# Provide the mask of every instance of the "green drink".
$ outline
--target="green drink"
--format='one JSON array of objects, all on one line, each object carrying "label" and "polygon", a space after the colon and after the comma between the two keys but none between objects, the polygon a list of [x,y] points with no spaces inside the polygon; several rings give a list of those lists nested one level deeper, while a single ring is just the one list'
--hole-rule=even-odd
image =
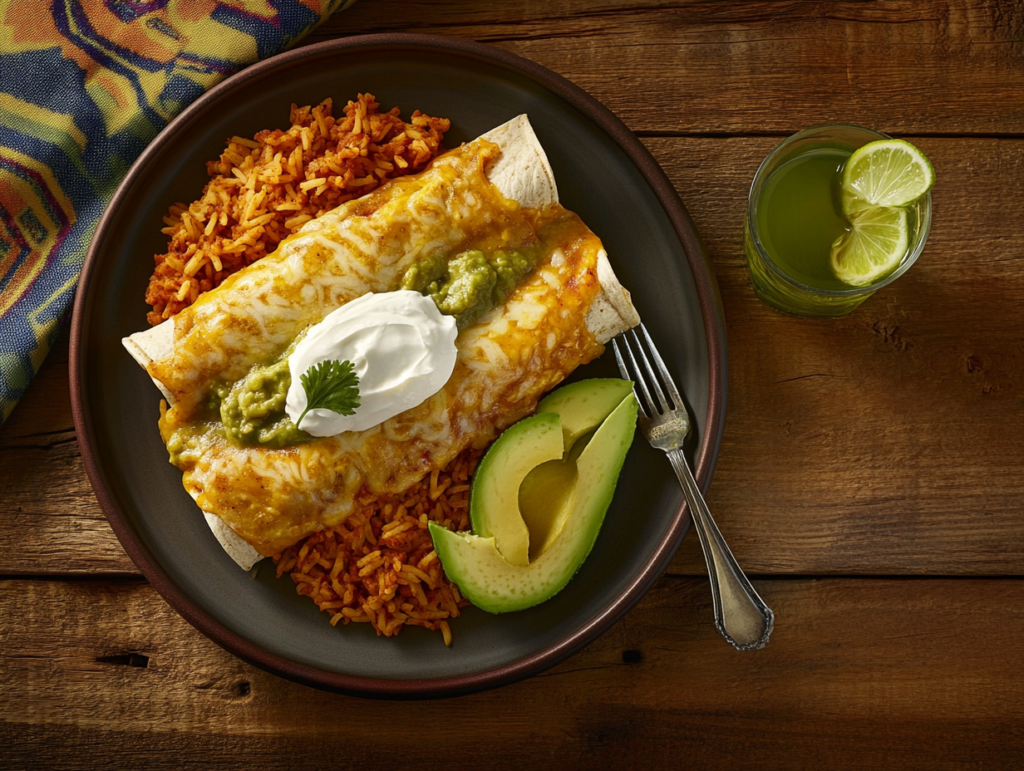
[{"label": "green drink", "polygon": [[829,265],[830,248],[834,241],[850,230],[850,224],[841,214],[841,197],[840,180],[842,168],[851,152],[834,148],[813,148],[786,161],[768,179],[761,193],[756,212],[758,228],[764,248],[775,263],[788,275],[812,287],[830,290],[841,290],[849,288],[836,278]]},{"label": "green drink", "polygon": [[[752,184],[745,228],[745,249],[754,289],[762,300],[779,310],[799,315],[845,316],[877,290],[906,271],[922,251],[930,218],[930,194],[904,207],[873,207],[842,188],[846,164],[856,149],[886,136],[854,125],[835,124],[801,131],[781,144],[763,161]],[[848,253],[884,242],[883,257],[890,264],[857,263]],[[851,249],[849,241],[855,237],[860,241]]]}]

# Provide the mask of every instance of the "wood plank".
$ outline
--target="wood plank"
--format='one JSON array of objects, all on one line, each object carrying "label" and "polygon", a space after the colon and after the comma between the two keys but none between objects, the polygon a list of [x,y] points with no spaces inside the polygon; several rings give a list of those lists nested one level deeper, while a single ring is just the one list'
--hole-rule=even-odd
[{"label": "wood plank", "polygon": [[[744,567],[755,574],[1019,574],[1024,563],[1024,404],[1024,226],[1017,205],[1024,197],[1024,140],[915,139],[932,158],[938,173],[933,230],[924,256],[911,271],[844,320],[808,320],[782,316],[760,304],[749,289],[740,238],[746,190],[755,168],[776,140],[769,138],[715,139],[665,138],[645,140],[680,192],[706,242],[722,290],[730,344],[731,379],[726,432],[709,502]],[[45,365],[39,378],[0,433],[0,574],[134,573],[89,491],[72,431],[67,387],[65,339]],[[696,541],[689,541],[671,567],[674,573],[702,574],[703,568]]]},{"label": "wood plank", "polygon": [[544,65],[584,88],[622,118],[633,130],[658,133],[789,133],[809,125],[841,119],[896,133],[1021,134],[1024,115],[1024,7],[1014,0],[904,0],[896,2],[823,2],[787,0],[718,3],[699,0],[606,0],[583,4],[570,0],[497,0],[491,3],[436,3],[413,0],[375,0],[335,15],[305,41],[312,42],[352,34],[401,31],[450,35],[491,43]]},{"label": "wood plank", "polygon": [[68,377],[69,334],[64,329],[25,396],[0,430],[0,554],[0,575],[29,575],[75,573],[117,575],[139,575],[138,571],[121,547],[100,508],[87,477],[76,438],[71,411]]},{"label": "wood plank", "polygon": [[141,582],[1,581],[0,599],[0,764],[6,768],[95,768],[115,756],[122,767],[285,768],[320,767],[326,758],[343,767],[375,766],[408,758],[424,769],[518,767],[540,763],[566,768],[591,767],[596,757],[603,768],[687,768],[753,767],[792,768],[913,768],[1013,767],[1024,752],[1024,672],[1011,652],[1024,634],[1024,582],[1013,580],[782,580],[757,584],[779,612],[779,626],[767,650],[743,655],[730,650],[712,629],[705,587],[695,578],[667,578],[606,635],[548,674],[492,692],[431,703],[365,701],[324,693],[284,681],[241,662],[197,633]]},{"label": "wood plank", "polygon": [[[922,258],[905,276],[881,291],[850,316],[839,320],[800,319],[777,313],[756,301],[743,260],[742,225],[750,179],[776,139],[645,140],[680,192],[713,259],[725,309],[730,352],[730,388],[725,435],[709,501],[724,534],[745,565],[753,572],[819,574],[859,573],[1020,574],[1024,563],[1024,221],[1002,206],[1024,199],[1024,142],[1017,140],[914,139],[933,160],[937,171],[932,232]],[[698,544],[690,539],[671,567],[673,571],[699,574],[704,568]]]}]

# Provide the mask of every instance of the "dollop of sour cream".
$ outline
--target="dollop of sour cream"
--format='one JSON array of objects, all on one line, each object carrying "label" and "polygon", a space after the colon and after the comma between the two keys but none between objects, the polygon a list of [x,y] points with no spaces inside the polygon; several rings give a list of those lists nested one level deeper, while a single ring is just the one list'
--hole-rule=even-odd
[{"label": "dollop of sour cream", "polygon": [[301,429],[316,437],[334,436],[343,432],[365,430],[420,404],[442,388],[453,372],[457,355],[455,343],[457,330],[455,317],[441,315],[432,299],[414,291],[401,290],[392,292],[367,294],[335,310],[308,331],[288,359],[291,382],[286,398],[286,412],[294,423],[308,406],[301,378],[312,366],[327,360],[351,361],[359,380],[360,405],[352,415],[342,415],[323,408],[310,409],[302,419]]}]

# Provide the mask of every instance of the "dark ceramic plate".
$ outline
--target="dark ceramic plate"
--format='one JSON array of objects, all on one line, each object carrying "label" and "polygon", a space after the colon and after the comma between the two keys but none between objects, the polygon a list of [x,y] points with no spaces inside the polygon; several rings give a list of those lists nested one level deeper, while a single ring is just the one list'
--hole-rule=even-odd
[{"label": "dark ceramic plate", "polygon": [[[156,428],[159,393],[122,347],[120,338],[145,327],[144,291],[152,268],[151,256],[166,249],[160,221],[170,202],[194,200],[207,180],[204,161],[218,157],[227,138],[273,127],[287,128],[290,103],[314,104],[329,96],[341,104],[359,92],[373,92],[387,109],[398,104],[406,117],[414,109],[453,119],[447,146],[470,139],[521,113],[527,113],[553,165],[563,205],[581,215],[603,240],[618,275],[684,388],[695,424],[691,456],[705,487],[710,479],[723,427],[727,373],[725,331],[715,283],[693,225],[662,170],[620,121],[581,90],[542,67],[495,48],[442,37],[385,35],[331,41],[283,54],[246,69],[204,95],[161,133],[130,170],[97,229],[83,272],[74,313],[71,378],[76,427],[92,484],[120,542],[154,587],[195,627],[230,651],[267,670],[304,683],[354,694],[395,697],[446,695],[492,687],[532,675],[566,658],[615,623],[658,578],[680,543],[689,521],[668,462],[637,436],[598,542],[576,578],[556,598],[530,611],[494,617],[472,607],[453,623],[454,645],[446,649],[439,634],[408,627],[395,638],[377,637],[368,624],[333,628],[310,600],[297,595],[290,579],[276,580],[271,562],[261,563],[255,581],[221,550],[168,460]],[[574,378],[616,375],[610,353],[574,374]]]}]

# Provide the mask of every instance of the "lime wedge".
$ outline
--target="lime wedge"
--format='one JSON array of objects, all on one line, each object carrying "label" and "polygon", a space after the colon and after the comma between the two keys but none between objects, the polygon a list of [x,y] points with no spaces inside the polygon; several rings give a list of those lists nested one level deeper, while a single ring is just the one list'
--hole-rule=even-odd
[{"label": "lime wedge", "polygon": [[853,286],[865,286],[885,276],[899,266],[908,249],[910,238],[909,214],[906,209],[877,206],[858,208],[848,214],[852,229],[838,238],[831,246],[830,265],[835,275],[840,281]]},{"label": "lime wedge", "polygon": [[902,206],[912,203],[927,193],[934,183],[934,169],[925,155],[913,145],[903,140],[879,140],[865,145],[854,152],[846,162],[842,180],[842,188],[875,206]]}]

